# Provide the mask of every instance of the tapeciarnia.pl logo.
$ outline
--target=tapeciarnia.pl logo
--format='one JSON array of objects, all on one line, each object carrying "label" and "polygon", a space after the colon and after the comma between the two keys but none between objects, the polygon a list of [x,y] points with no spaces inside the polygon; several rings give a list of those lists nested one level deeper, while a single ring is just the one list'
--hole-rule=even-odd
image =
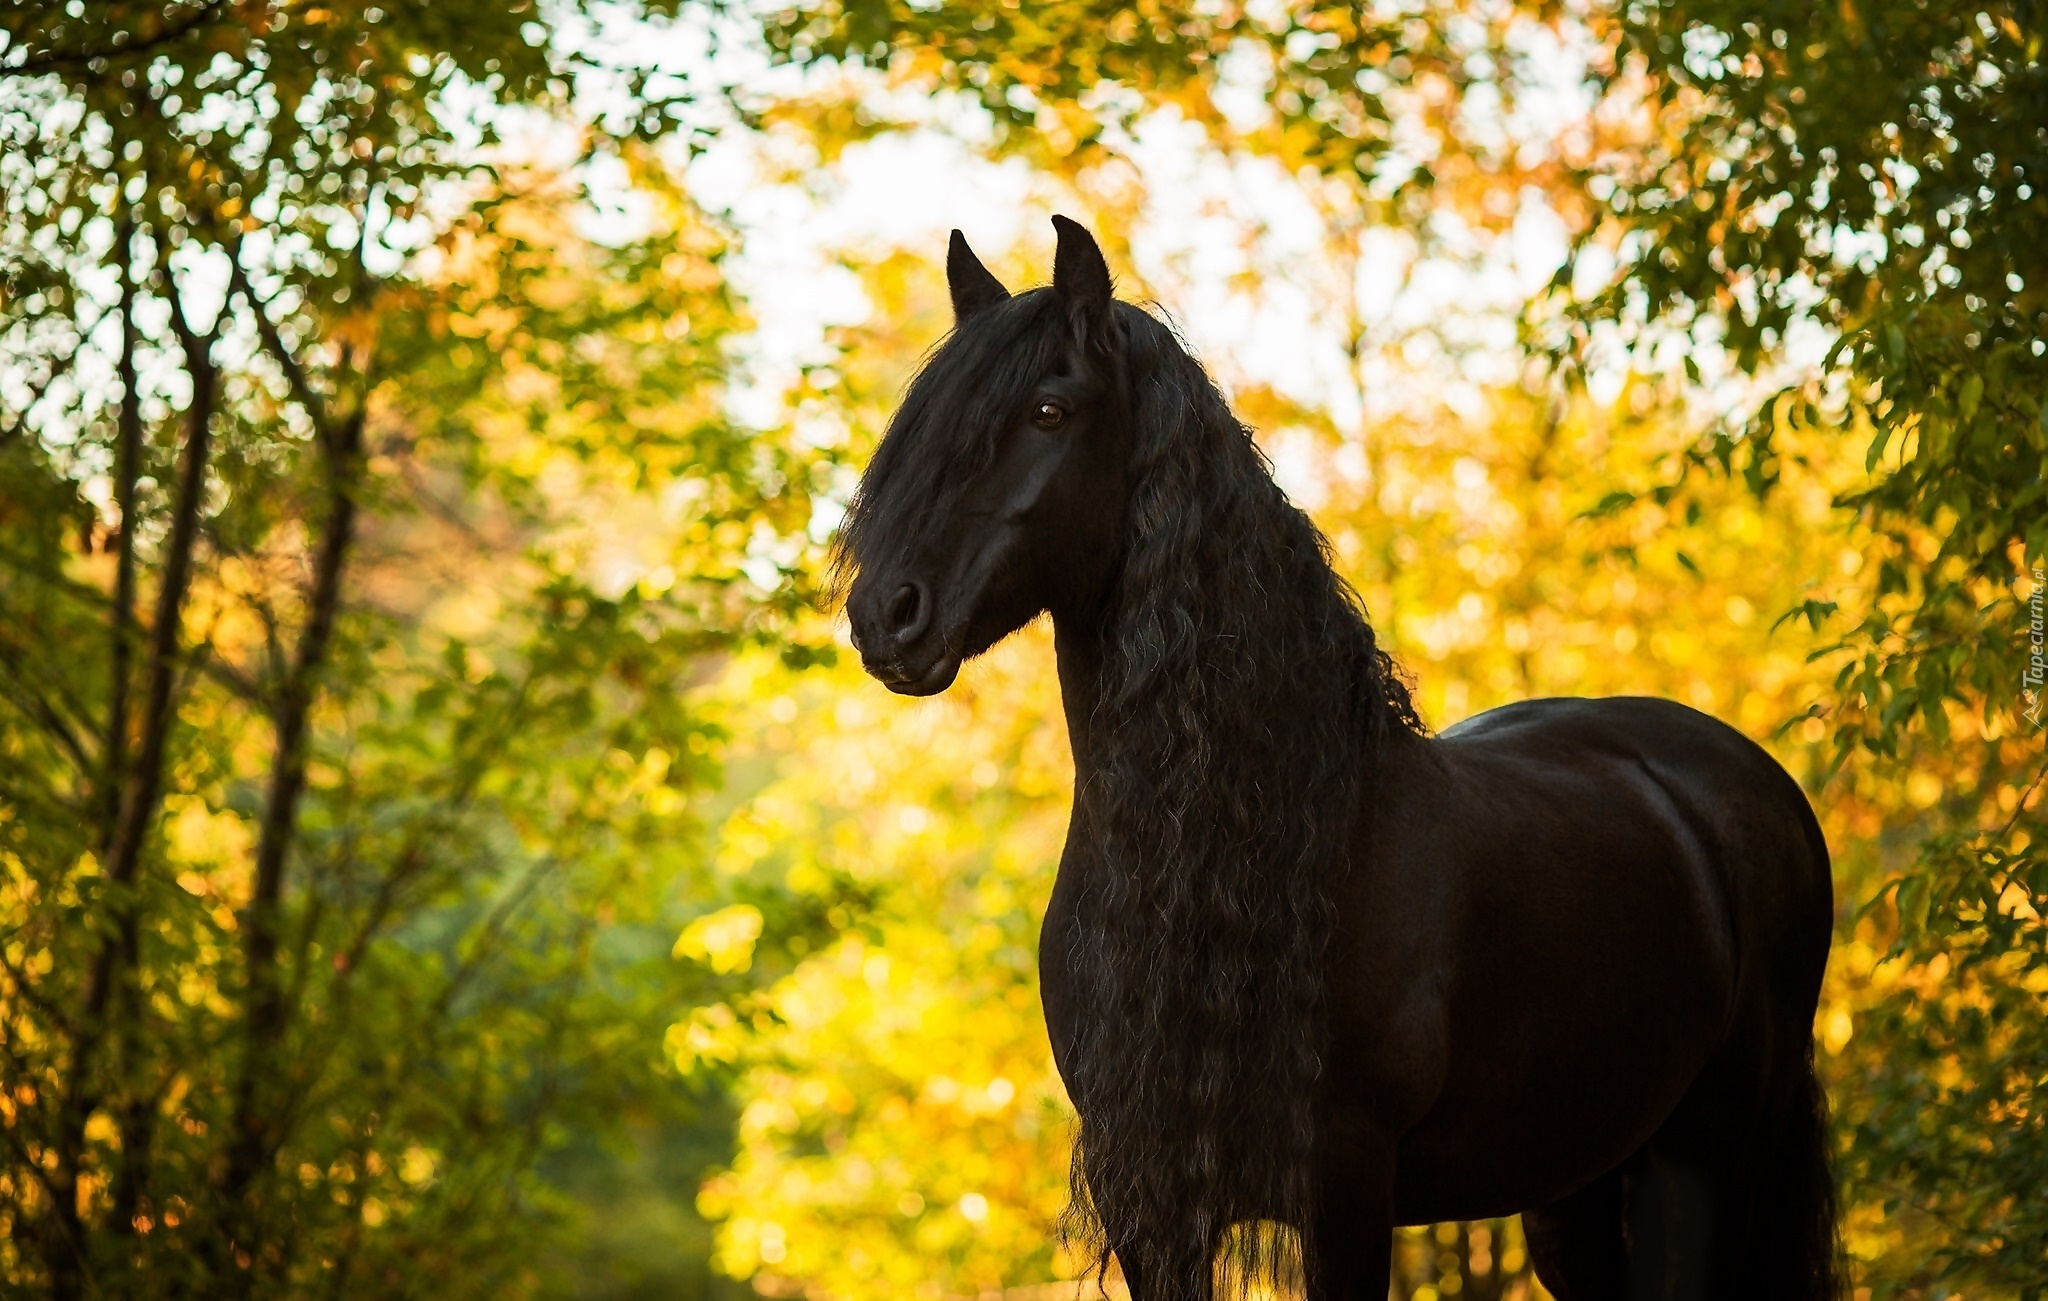
[{"label": "tapeciarnia.pl logo", "polygon": [[2048,576],[2040,566],[2031,570],[2032,589],[2029,601],[2029,659],[2023,678],[2025,686],[2023,694],[2029,703],[2024,715],[2038,728],[2044,722],[2044,707],[2048,707],[2048,691],[2043,690],[2044,677],[2048,677],[2048,622],[2044,622],[2044,596],[2048,596]]}]

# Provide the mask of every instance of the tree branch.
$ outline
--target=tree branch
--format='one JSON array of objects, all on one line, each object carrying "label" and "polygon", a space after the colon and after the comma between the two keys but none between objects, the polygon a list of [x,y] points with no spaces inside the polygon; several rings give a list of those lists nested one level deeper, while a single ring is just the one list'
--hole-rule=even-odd
[{"label": "tree branch", "polygon": [[21,435],[26,428],[29,414],[61,377],[68,372],[75,360],[75,354],[61,357],[52,362],[50,372],[40,387],[32,388],[29,400],[22,404],[19,412],[0,434],[0,442],[5,442]]},{"label": "tree branch", "polygon": [[101,779],[106,818],[102,840],[102,852],[110,845],[120,810],[120,790],[125,774],[128,733],[128,695],[134,637],[136,497],[143,434],[136,357],[138,335],[134,320],[135,287],[132,264],[133,220],[124,215],[116,238],[121,278],[120,312],[122,348],[117,368],[123,391],[117,417],[117,450],[114,495],[120,526],[110,634],[110,693]]},{"label": "tree branch", "polygon": [[63,1242],[50,1244],[51,1295],[67,1301],[83,1290],[85,1263],[71,1246],[80,1240],[76,1182],[86,1123],[101,1098],[95,1078],[112,985],[130,975],[134,954],[122,940],[132,932],[136,882],[147,835],[159,806],[166,742],[174,718],[173,699],[184,603],[198,537],[201,506],[208,472],[212,418],[218,394],[218,375],[211,359],[212,333],[202,336],[189,325],[174,281],[165,293],[194,386],[177,494],[165,548],[147,665],[147,693],[134,760],[126,773],[116,823],[108,840],[104,872],[117,932],[102,944],[86,984],[86,1007],[72,1055],[54,1146],[58,1160],[51,1178],[64,1194],[54,1199],[53,1217]]},{"label": "tree branch", "polygon": [[98,59],[128,58],[157,48],[181,38],[216,17],[225,6],[225,0],[207,0],[201,7],[182,21],[168,24],[153,36],[140,40],[93,49],[47,51],[30,57],[18,64],[0,66],[0,77],[14,77],[34,75],[88,63]]},{"label": "tree branch", "polygon": [[[143,433],[140,389],[136,361],[138,334],[133,317],[136,289],[132,263],[133,218],[123,217],[116,244],[121,276],[121,352],[118,369],[123,392],[117,418],[116,506],[121,518],[110,628],[110,695],[102,763],[107,845],[112,842],[127,765],[129,681],[134,640],[136,497]],[[112,1007],[121,1073],[116,1123],[120,1139],[119,1159],[112,1182],[109,1227],[117,1237],[132,1234],[141,1197],[148,1182],[154,1138],[154,1099],[140,1087],[146,1050],[140,980],[139,906],[133,900],[116,915],[116,989]]]},{"label": "tree branch", "polygon": [[240,240],[231,240],[228,247],[231,288],[243,296],[255,318],[260,339],[282,371],[295,398],[304,407],[322,436],[326,436],[326,399],[312,387],[309,376],[297,357],[283,339],[271,316],[268,301],[257,293],[241,260]]},{"label": "tree branch", "polygon": [[4,972],[11,987],[10,997],[19,999],[40,1011],[61,1034],[68,1035],[72,1028],[70,1019],[59,1005],[42,995],[36,984],[24,968],[0,951],[0,972]]},{"label": "tree branch", "polygon": [[[296,1093],[282,1109],[294,1118],[318,1085],[351,1024],[351,984],[383,924],[397,908],[403,890],[428,866],[432,837],[457,832],[493,757],[501,753],[497,739],[518,725],[531,684],[530,679],[522,685],[499,730],[479,735],[473,750],[457,767],[458,778],[436,812],[418,821],[408,833],[405,844],[384,873],[366,914],[347,945],[335,954],[335,976],[327,991],[328,1041],[294,1082]],[[468,976],[460,973],[419,1027],[431,1043],[450,1002]],[[344,1245],[334,1271],[344,1276],[351,1246]],[[389,1102],[389,1087],[366,1110],[381,1111]],[[495,925],[506,915],[502,907],[493,915]],[[521,890],[514,902],[529,893]]]},{"label": "tree branch", "polygon": [[109,841],[108,874],[113,881],[132,882],[145,835],[157,804],[165,743],[172,719],[172,702],[184,602],[198,536],[200,510],[207,476],[212,417],[217,399],[218,375],[210,356],[212,336],[201,337],[190,328],[173,285],[169,296],[173,324],[182,342],[193,383],[193,402],[187,413],[187,437],[170,531],[166,545],[149,650],[147,696],[141,719],[142,733],[126,783],[114,834]]},{"label": "tree branch", "polygon": [[273,703],[270,694],[261,687],[256,680],[233,664],[217,656],[210,656],[198,667],[201,674],[227,689],[239,699],[251,705],[267,708]]},{"label": "tree branch", "polygon": [[299,358],[284,341],[267,302],[254,288],[237,241],[229,242],[231,288],[248,303],[264,347],[280,367],[293,394],[312,420],[324,458],[328,484],[327,518],[316,551],[305,620],[272,712],[275,747],[264,816],[259,830],[251,899],[243,915],[248,1040],[237,1084],[222,1191],[230,1240],[220,1245],[236,1251],[254,1248],[256,1232],[248,1194],[282,1141],[290,1118],[265,1110],[260,1087],[261,1065],[283,1035],[292,1001],[279,976],[279,933],[285,871],[296,833],[296,817],[305,782],[309,717],[319,675],[324,670],[340,603],[343,574],[354,537],[368,390],[367,365],[353,410],[337,421]]},{"label": "tree branch", "polygon": [[8,671],[0,679],[0,695],[9,698],[18,710],[40,725],[71,758],[82,776],[90,774],[96,766],[79,733],[49,699],[29,681],[19,659],[7,647],[0,647],[0,666]]},{"label": "tree branch", "polygon": [[281,1141],[276,1117],[264,1111],[260,1075],[285,1027],[288,1009],[278,971],[279,926],[285,867],[296,833],[296,815],[305,784],[308,722],[318,676],[324,669],[339,608],[345,564],[354,534],[365,411],[360,406],[323,436],[328,484],[328,512],[316,554],[307,616],[273,714],[275,745],[268,795],[257,842],[252,896],[243,914],[248,1040],[237,1086],[222,1193],[230,1228],[229,1248],[251,1249],[257,1230],[245,1212],[247,1195]]}]

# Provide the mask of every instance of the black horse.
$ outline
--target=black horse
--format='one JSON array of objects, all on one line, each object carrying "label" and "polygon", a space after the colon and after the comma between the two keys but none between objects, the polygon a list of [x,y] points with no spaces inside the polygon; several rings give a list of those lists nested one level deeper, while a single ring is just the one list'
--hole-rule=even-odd
[{"label": "black horse", "polygon": [[1103,255],[1081,226],[1058,217],[1054,284],[1011,297],[954,234],[947,263],[957,327],[912,384],[861,484],[840,538],[837,571],[864,666],[899,694],[942,692],[966,660],[1049,611],[1077,779],[1069,834],[1041,935],[1041,984],[1054,1055],[1081,1119],[1069,1227],[1090,1234],[1100,1269],[1113,1252],[1137,1301],[1211,1296],[1219,1250],[1275,1282],[1302,1270],[1311,1298],[1386,1296],[1393,1225],[1522,1213],[1537,1274],[1561,1301],[1814,1301],[1837,1294],[1835,1207],[1810,1037],[1834,906],[1826,845],[1802,790],[1761,748],[1725,725],[1672,701],[1547,699],[1503,707],[1430,737],[1317,530],[1279,491],[1249,433],[1172,332],[1114,295]]}]

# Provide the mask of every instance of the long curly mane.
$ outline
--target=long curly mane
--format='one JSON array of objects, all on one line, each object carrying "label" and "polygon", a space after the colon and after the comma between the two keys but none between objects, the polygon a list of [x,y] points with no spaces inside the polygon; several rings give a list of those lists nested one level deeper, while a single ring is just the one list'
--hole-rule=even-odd
[{"label": "long curly mane", "polygon": [[[1105,859],[1076,910],[1076,987],[1094,994],[1075,1054],[1081,1127],[1067,1233],[1092,1246],[1099,1271],[1120,1242],[1148,1278],[1188,1273],[1168,1290],[1204,1295],[1216,1245],[1233,1247],[1240,1280],[1280,1283],[1314,1253],[1316,1099],[1325,1032],[1321,971],[1336,918],[1329,885],[1343,867],[1362,784],[1390,730],[1422,728],[1405,686],[1365,620],[1359,599],[1331,567],[1327,540],[1276,486],[1264,457],[1205,371],[1160,321],[1119,303],[1130,341],[1135,462],[1125,523],[1123,568],[1102,631],[1108,659],[1090,733],[1100,739],[1075,796]],[[1292,1250],[1281,1224],[1300,1233]]]},{"label": "long curly mane", "polygon": [[[1216,1247],[1232,1247],[1239,1285],[1294,1276],[1314,1251],[1316,1101],[1325,1035],[1321,972],[1335,922],[1330,883],[1343,870],[1354,814],[1384,738],[1395,729],[1421,730],[1407,691],[1329,558],[1328,542],[1273,482],[1267,461],[1207,374],[1165,324],[1132,305],[1117,302],[1133,449],[1118,575],[1094,633],[1105,653],[1095,701],[1068,702],[1090,718],[1088,754],[1077,754],[1075,834],[1089,836],[1099,856],[1074,910],[1072,986],[1087,999],[1066,1064],[1081,1122],[1063,1235],[1092,1254],[1099,1278],[1111,1257],[1182,1294],[1206,1295]],[[842,595],[857,565],[910,551],[994,457],[993,435],[1069,340],[1070,319],[1051,289],[1019,293],[944,342],[914,380],[856,494],[837,542],[831,585]]]}]

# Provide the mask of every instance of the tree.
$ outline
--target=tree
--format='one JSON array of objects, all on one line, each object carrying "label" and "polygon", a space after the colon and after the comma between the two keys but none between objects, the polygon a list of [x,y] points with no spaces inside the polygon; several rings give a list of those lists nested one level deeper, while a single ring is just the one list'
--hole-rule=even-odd
[{"label": "tree", "polygon": [[1884,919],[1897,975],[1880,983],[1867,1014],[1868,1073],[1844,1100],[1851,1136],[1847,1173],[1859,1195],[1896,1214],[1886,1271],[1896,1279],[1989,1284],[2042,1295],[2048,1219],[2035,1192],[2048,1177],[2048,1016],[2048,863],[2041,856],[2044,761],[2027,601],[2039,601],[2048,554],[2048,195],[2038,193],[2048,118],[2043,16],[2033,4],[1951,6],[1898,1],[1793,11],[1734,4],[1627,5],[1618,13],[1606,88],[1640,99],[1653,125],[1639,150],[1587,169],[1587,185],[1609,197],[1612,227],[1638,248],[1605,291],[1569,311],[1576,320],[1718,332],[1742,369],[1762,374],[1800,321],[1824,325],[1834,345],[1822,364],[1717,436],[1708,455],[1769,489],[1781,451],[1776,434],[1788,421],[1830,429],[1867,447],[1868,481],[1840,498],[1877,536],[1876,561],[1864,587],[1841,610],[1834,698],[1827,709],[1837,765],[1859,754],[1874,774],[1936,795],[1895,827],[1913,848],[1893,856],[1874,895],[1855,900]]},{"label": "tree", "polygon": [[[519,166],[494,124],[521,107],[561,120],[580,69],[524,6],[203,3],[29,4],[0,19],[0,182],[9,214],[0,257],[0,990],[0,1279],[55,1295],[494,1294],[548,1287],[529,1234],[560,1209],[540,1175],[572,1139],[617,1142],[629,1122],[696,1135],[694,1163],[715,1158],[725,1125],[717,1088],[678,1090],[657,1050],[674,1005],[703,996],[667,955],[700,864],[687,797],[713,781],[721,736],[686,697],[711,657],[737,645],[783,645],[802,590],[784,575],[810,513],[805,469],[723,417],[727,340],[743,322],[718,270],[724,238],[625,137],[584,136],[635,169],[651,219],[642,238],[600,245],[576,233],[577,180]],[[663,130],[660,101],[640,94],[634,139]]]},{"label": "tree", "polygon": [[[724,407],[747,314],[721,272],[731,231],[691,205],[662,149],[698,128],[693,83],[582,54],[595,28],[676,14],[680,0],[627,6],[78,0],[15,5],[0,31],[0,911],[0,1279],[57,1295],[589,1291],[613,1281],[571,1277],[632,1232],[619,1200],[649,1188],[662,1232],[707,1233],[673,1194],[705,1170],[727,1271],[839,1290],[1030,1283],[1060,1265],[1039,1231],[1059,1190],[1060,1104],[1032,1010],[1028,937],[1060,822],[1041,645],[991,668],[1001,709],[855,716],[866,689],[808,611],[816,537],[912,359],[944,325],[927,260],[849,254],[883,310],[792,395],[793,436],[735,427]],[[2047,585],[2042,16],[2032,4],[1865,0],[1810,11],[1721,0],[1592,3],[915,5],[895,0],[801,0],[759,19],[770,55],[803,66],[870,69],[739,102],[741,122],[805,136],[822,160],[899,121],[888,83],[978,105],[981,142],[1102,219],[1114,254],[1145,203],[1132,141],[1171,117],[1312,196],[1325,256],[1308,277],[1350,372],[1332,404],[1238,382],[1240,405],[1286,459],[1438,722],[1538,691],[1654,690],[1721,711],[1770,744],[1817,790],[1846,900],[1818,1034],[1840,1124],[1851,1252],[1872,1295],[2041,1294],[2048,975],[2035,608]],[[1490,248],[1539,208],[1566,232],[1570,260],[1521,315],[1522,345],[1549,377],[1456,379],[1479,398],[1454,419],[1355,414],[1403,343],[1361,306],[1366,245],[1392,227],[1439,259]],[[1529,1285],[1515,1227],[1499,1221],[1406,1236],[1403,1287],[1512,1297]],[[584,161],[626,176],[640,230],[594,239]],[[1421,368],[1438,384],[1489,346],[1438,322]],[[499,135],[538,122],[581,158],[550,169]],[[888,770],[890,744],[948,762]]]}]

